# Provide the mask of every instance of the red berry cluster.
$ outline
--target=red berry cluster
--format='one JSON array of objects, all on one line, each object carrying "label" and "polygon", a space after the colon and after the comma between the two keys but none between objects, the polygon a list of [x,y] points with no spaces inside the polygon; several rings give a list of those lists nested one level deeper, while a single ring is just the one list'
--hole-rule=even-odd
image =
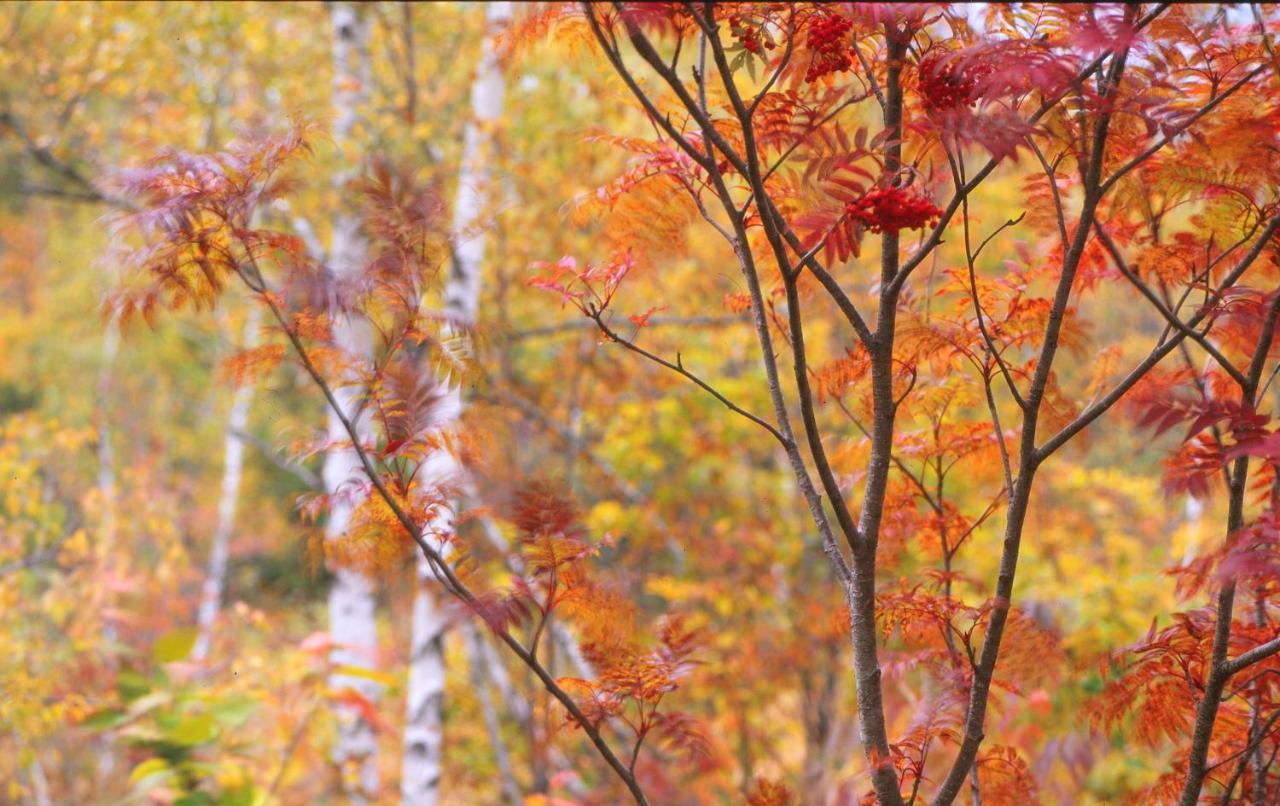
[{"label": "red berry cluster", "polygon": [[869,231],[875,233],[886,232],[895,233],[904,229],[918,229],[928,226],[935,226],[943,211],[937,207],[924,195],[914,193],[902,188],[891,187],[876,189],[845,205],[845,213],[851,219],[862,224]]},{"label": "red berry cluster", "polygon": [[753,27],[739,15],[732,13],[729,17],[729,23],[731,32],[739,41],[745,50],[756,55],[761,55],[764,49],[775,49],[775,43],[769,38],[762,38],[759,29]]},{"label": "red berry cluster", "polygon": [[817,16],[810,24],[808,32],[808,45],[814,54],[805,76],[805,82],[812,82],[825,75],[848,70],[852,63],[847,37],[853,25],[852,21],[835,13]]},{"label": "red berry cluster", "polygon": [[974,101],[979,82],[994,70],[990,64],[965,64],[954,58],[950,58],[935,52],[920,62],[918,85],[926,111],[943,111],[967,105]]}]

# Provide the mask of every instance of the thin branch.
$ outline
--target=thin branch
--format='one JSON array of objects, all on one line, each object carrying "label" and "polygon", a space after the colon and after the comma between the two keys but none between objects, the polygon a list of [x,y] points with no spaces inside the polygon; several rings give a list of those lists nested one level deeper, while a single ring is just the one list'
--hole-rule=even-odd
[{"label": "thin branch", "polygon": [[983,373],[985,397],[997,441],[998,447],[1002,462],[1002,467],[1006,488],[1006,494],[1011,494],[1014,486],[1009,450],[993,394],[988,371]]},{"label": "thin branch", "polygon": [[50,544],[19,559],[0,565],[0,578],[4,577],[17,572],[45,565],[55,565],[63,543],[73,535],[79,528],[78,524],[67,530]]},{"label": "thin branch", "polygon": [[[662,316],[654,315],[646,321],[645,329],[656,328],[706,328],[717,329],[749,324],[748,317],[737,315],[711,316]],[[597,326],[590,318],[585,319],[576,319],[552,325],[511,332],[497,337],[501,341],[516,342],[585,330],[596,330]]]},{"label": "thin branch", "polygon": [[[1109,392],[1082,412],[1069,424],[1040,446],[1036,451],[1041,459],[1046,458],[1108,410],[1186,337],[1183,332],[1163,336],[1147,357],[1137,365]],[[1280,226],[1280,217],[1272,218],[1259,235],[1253,246],[1219,285],[1217,290],[1219,294],[1238,280],[1261,253]],[[1209,315],[1209,310],[1203,309],[1185,321],[1186,328],[1193,329]]]},{"label": "thin branch", "polygon": [[[961,217],[971,300],[980,332],[988,352],[997,365],[1015,402],[1024,413],[1028,410],[1028,404],[1019,391],[1001,354],[987,328],[976,284],[976,259],[986,245],[1007,227],[1016,225],[1025,216],[1025,212],[1014,219],[1009,219],[983,241],[976,252],[971,250],[968,197],[966,193],[962,197],[962,210]],[[964,183],[963,157],[959,155],[954,156],[948,151],[947,156],[952,168],[952,172],[958,195]]]},{"label": "thin branch", "polygon": [[[250,257],[250,267],[256,283],[242,269],[241,276],[252,290],[256,290],[288,337],[304,368],[320,389],[335,416],[351,440],[353,449],[371,483],[401,526],[419,547],[424,557],[444,588],[469,605],[477,605],[476,596],[457,575],[438,550],[427,541],[422,531],[387,488],[380,474],[376,471],[355,427],[337,400],[331,387],[312,361],[304,345],[270,294],[261,293],[261,273]],[[573,699],[530,651],[507,631],[494,631],[497,636],[535,675],[546,689],[569,713],[639,804],[647,805],[648,801],[633,775],[617,757],[597,729]]]},{"label": "thin branch", "polygon": [[[794,50],[795,28],[795,7],[791,6],[787,27],[786,46],[782,55],[779,60],[778,66],[752,101],[748,109],[748,118],[753,120],[755,112],[760,104],[774,86],[789,63]],[[706,36],[705,30],[702,36]]]},{"label": "thin branch", "polygon": [[251,445],[260,452],[262,456],[278,468],[296,477],[310,489],[322,490],[324,486],[323,481],[320,476],[305,466],[294,462],[289,461],[278,455],[264,439],[243,429],[230,429],[228,433]]},{"label": "thin branch", "polygon": [[1064,250],[1067,248],[1069,239],[1065,218],[1064,207],[1056,180],[1056,163],[1052,167],[1037,144],[1029,138],[1030,147],[1040,163],[1048,181],[1054,206],[1056,221],[1058,227],[1061,245]]},{"label": "thin branch", "polygon": [[675,364],[645,349],[616,333],[604,320],[602,311],[591,307],[587,312],[589,318],[595,322],[600,331],[608,340],[621,345],[626,349],[686,378],[721,402],[725,407],[769,432],[784,448],[788,447],[788,441],[775,426],[735,404],[720,392],[697,375],[685,369],[678,353]]},{"label": "thin branch", "polygon": [[793,363],[802,420],[812,460],[817,468],[819,477],[854,551],[859,549],[859,543],[866,543],[866,535],[854,523],[843,493],[836,479],[823,445],[814,407],[813,395],[808,379],[807,360],[799,295],[794,278],[784,279]]},{"label": "thin branch", "polygon": [[[1206,774],[1243,755],[1245,759],[1241,766],[1241,770],[1246,766],[1249,752],[1255,749],[1267,738],[1267,734],[1280,718],[1280,710],[1270,716],[1260,727],[1256,734],[1245,747],[1206,767]],[[1233,775],[1232,782],[1226,791],[1228,796],[1234,787],[1234,783],[1238,780],[1238,776]],[[1229,803],[1229,799],[1222,802]]]},{"label": "thin branch", "polygon": [[307,726],[318,707],[320,701],[313,701],[303,714],[293,732],[282,756],[276,773],[273,777],[266,794],[269,798],[276,793],[283,782],[287,770],[297,748],[300,744],[306,733]]},{"label": "thin branch", "polygon": [[1266,70],[1269,65],[1263,64],[1250,71],[1235,83],[1209,102],[1174,130],[1115,170],[1100,186],[1100,192],[1104,193],[1128,173],[1171,142],[1175,137],[1183,133],[1249,82]]},{"label": "thin branch", "polygon": [[[783,166],[791,155],[802,145],[806,143],[806,138],[818,131],[837,116],[843,110],[864,100],[869,96],[865,92],[858,95],[853,95],[837,104],[832,110],[817,121],[806,128],[803,135],[785,149],[764,173],[763,178],[766,182],[778,170]],[[754,198],[754,193],[748,197],[741,210],[744,213]]]},{"label": "thin branch", "polygon": [[[962,198],[972,192],[999,164],[1000,160],[993,156],[947,205],[938,223],[919,247],[914,255],[904,262],[892,283],[895,288],[900,288],[911,274],[940,242],[943,231],[960,206]],[[1052,96],[1044,100],[1037,109],[1025,122],[1029,125],[1035,124],[1099,69],[1111,54],[1105,51],[1087,64],[1068,85]],[[1133,30],[1135,34],[1146,27],[1173,4],[1168,2],[1159,4],[1135,23]]]},{"label": "thin branch", "polygon": [[98,201],[123,209],[134,211],[135,207],[127,201],[104,193],[89,179],[71,164],[57,158],[46,148],[42,146],[25,130],[14,116],[9,111],[0,111],[0,128],[7,128],[19,139],[30,156],[37,162],[54,173],[62,177],[81,190],[73,193],[58,192],[50,188],[42,189],[45,195],[60,195],[80,201]]},{"label": "thin branch", "polygon": [[1244,374],[1209,341],[1206,335],[1189,327],[1170,311],[1159,297],[1141,280],[1124,259],[1119,249],[1099,221],[1095,221],[1094,226],[1100,241],[1111,257],[1117,268],[1126,278],[1151,304],[1161,315],[1170,326],[1177,330],[1185,337],[1193,341],[1208,353],[1220,367],[1240,385],[1244,385],[1246,381]]},{"label": "thin branch", "polygon": [[698,164],[706,170],[711,171],[715,170],[715,164],[695,149],[692,145],[671,123],[667,116],[661,114],[654,104],[640,87],[626,67],[616,46],[605,33],[596,17],[593,4],[584,2],[582,5],[593,34],[615,70],[645,109],[651,119]]},{"label": "thin branch", "polygon": [[852,49],[855,54],[867,77],[868,83],[880,106],[883,110],[887,105],[884,93],[877,78],[876,78],[872,64],[862,52],[856,41],[852,45]]}]

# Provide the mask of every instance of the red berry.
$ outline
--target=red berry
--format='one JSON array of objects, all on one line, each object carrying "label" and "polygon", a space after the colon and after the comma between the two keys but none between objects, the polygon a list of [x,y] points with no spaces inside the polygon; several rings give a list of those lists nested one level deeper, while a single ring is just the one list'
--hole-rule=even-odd
[{"label": "red berry", "polygon": [[892,188],[878,188],[847,204],[845,210],[847,217],[860,223],[872,233],[887,232],[896,233],[903,229],[918,229],[935,224],[942,214],[942,210],[938,208],[924,195],[913,193],[907,189],[890,187]]},{"label": "red berry", "polygon": [[920,62],[918,84],[926,110],[931,112],[948,110],[975,102],[979,83],[991,73],[993,68],[988,64],[963,63],[953,58],[948,58],[935,52]]},{"label": "red berry", "polygon": [[[728,17],[731,32],[738,40],[745,50],[753,54],[761,54],[762,47],[759,30],[749,27],[740,16],[735,14]],[[771,48],[774,44],[766,41],[762,46]]]},{"label": "red berry", "polygon": [[852,21],[838,14],[828,13],[816,17],[810,24],[808,32],[808,45],[814,56],[806,72],[805,81],[812,82],[828,74],[848,70],[852,64],[847,38],[852,26]]}]

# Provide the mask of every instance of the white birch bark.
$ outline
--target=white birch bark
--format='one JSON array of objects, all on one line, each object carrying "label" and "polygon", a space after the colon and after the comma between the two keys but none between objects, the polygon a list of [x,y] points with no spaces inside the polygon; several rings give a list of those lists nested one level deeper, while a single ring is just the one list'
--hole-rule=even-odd
[{"label": "white birch bark", "polygon": [[[350,3],[335,3],[329,7],[333,34],[333,103],[335,118],[331,134],[344,165],[332,179],[341,191],[358,172],[359,162],[352,159],[354,128],[370,87],[369,19]],[[367,677],[341,673],[342,668],[374,669],[377,657],[377,636],[373,582],[353,570],[337,568],[329,595],[330,636],[335,646],[330,659],[336,671],[328,683],[333,690],[352,689],[371,702],[377,702],[381,686]],[[377,740],[372,726],[350,705],[336,705],[338,731],[332,758],[342,771],[345,794],[351,803],[366,803],[378,797]],[[322,476],[332,502],[326,527],[326,539],[335,539],[345,532],[356,504],[349,481],[360,476],[360,464],[354,449],[333,447],[326,456]],[[340,208],[331,221],[330,265],[339,280],[359,270],[366,253],[358,217],[349,210]],[[367,354],[369,347],[368,333],[355,322],[337,316],[332,327],[337,346],[357,357]],[[359,391],[343,385],[334,394],[346,414],[354,413]],[[337,445],[349,439],[336,413],[329,412],[328,438]],[[363,420],[357,427],[368,428]]]},{"label": "white birch bark", "polygon": [[[98,399],[99,405],[97,435],[98,473],[97,484],[102,503],[101,537],[99,550],[103,571],[110,576],[116,569],[118,497],[112,438],[110,401],[114,384],[114,371],[119,349],[120,326],[118,313],[113,312],[107,324],[103,339],[102,365],[98,380]],[[110,644],[116,640],[115,624],[108,619],[104,625],[104,637]]]},{"label": "white birch bark", "polygon": [[[113,608],[114,577],[118,567],[117,524],[118,496],[112,428],[113,411],[111,404],[114,376],[120,341],[120,319],[118,311],[112,310],[103,338],[102,365],[98,376],[97,447],[98,468],[97,485],[101,500],[101,531],[97,549],[98,566],[103,577],[111,580],[113,584],[101,586],[97,595],[99,611],[104,612]],[[98,740],[96,751],[95,782],[97,791],[102,791],[116,769],[116,756],[114,752],[114,734],[106,733]],[[108,652],[106,664],[109,668],[115,668],[118,634],[112,616],[103,621],[102,636]]]},{"label": "white birch bark", "polygon": [[1201,546],[1204,505],[1200,500],[1192,496],[1188,495],[1185,503],[1184,522],[1187,534],[1187,541],[1181,563],[1182,567],[1190,564],[1197,554]]},{"label": "white birch bark", "polygon": [[[233,533],[243,470],[245,449],[244,434],[255,389],[254,381],[249,380],[236,386],[224,433],[224,450],[223,473],[215,528],[211,544],[208,569],[202,588],[197,613],[197,638],[192,654],[193,660],[200,662],[207,658],[213,639],[214,627],[220,611],[229,557],[229,545]],[[244,350],[256,347],[263,309],[255,304],[251,308],[246,320],[243,341]]]},{"label": "white birch bark", "polygon": [[[501,117],[505,92],[504,77],[495,52],[494,34],[510,20],[512,8],[509,2],[493,2],[486,6],[486,32],[482,45],[481,57],[471,89],[471,117],[466,129],[452,229],[454,260],[444,288],[445,308],[453,328],[465,329],[475,321],[485,249],[485,230],[482,219],[487,206],[493,124]],[[447,624],[429,566],[423,560],[418,567],[419,587],[414,601],[401,790],[402,802],[411,806],[433,806],[438,802],[443,753],[442,712],[445,683],[444,640]],[[428,462],[428,482],[456,475],[458,470],[451,457],[441,453]],[[442,377],[447,397],[443,410],[445,417],[456,419],[462,407],[460,386]],[[427,534],[445,534],[453,529],[452,518],[446,516],[428,525]]]}]

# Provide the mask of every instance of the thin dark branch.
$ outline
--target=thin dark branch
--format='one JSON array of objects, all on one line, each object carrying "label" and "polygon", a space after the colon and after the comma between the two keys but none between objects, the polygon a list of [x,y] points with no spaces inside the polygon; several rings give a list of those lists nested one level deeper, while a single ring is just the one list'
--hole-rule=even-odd
[{"label": "thin dark branch", "polygon": [[601,311],[592,308],[586,312],[589,317],[607,339],[644,358],[686,378],[721,402],[725,407],[769,432],[784,448],[788,447],[788,441],[775,426],[737,405],[700,377],[684,368],[678,353],[675,364],[645,349],[618,334],[605,322]]},{"label": "thin dark branch", "polygon": [[1170,311],[1159,297],[1141,280],[1124,259],[1118,247],[1105,230],[1101,222],[1095,220],[1094,225],[1100,241],[1111,257],[1117,268],[1126,278],[1148,301],[1158,311],[1168,324],[1188,339],[1192,340],[1209,354],[1219,366],[1239,384],[1243,385],[1246,379],[1243,373],[1210,342],[1206,335],[1189,327]]},{"label": "thin dark branch", "polygon": [[[1038,456],[1045,459],[1108,410],[1186,337],[1182,331],[1175,334],[1163,336],[1147,357],[1137,365],[1109,392],[1083,411],[1071,422],[1037,449]],[[1262,230],[1253,246],[1218,286],[1218,293],[1233,285],[1257,258],[1280,227],[1280,217],[1272,219]],[[1209,310],[1201,310],[1185,321],[1186,328],[1193,329],[1208,316]]]},{"label": "thin dark branch", "polygon": [[[709,316],[664,316],[654,315],[647,320],[645,328],[724,328],[750,324],[749,318],[739,315]],[[585,330],[596,330],[597,327],[591,319],[577,319],[557,324],[517,331],[498,336],[498,340],[508,342],[517,342]]]},{"label": "thin dark branch", "polygon": [[96,201],[127,210],[136,210],[134,206],[126,200],[107,195],[74,166],[60,159],[34,139],[9,111],[0,111],[0,129],[7,129],[12,132],[35,161],[57,175],[61,176],[79,190],[73,191],[62,191],[52,188],[37,188],[42,195],[58,196],[79,201]]},{"label": "thin dark branch", "polygon": [[245,430],[237,429],[230,429],[229,433],[239,439],[253,446],[259,453],[276,467],[296,477],[308,487],[315,490],[322,490],[324,486],[323,481],[318,474],[308,468],[304,465],[289,461],[281,456],[262,438]]},{"label": "thin dark branch", "polygon": [[[1023,412],[1028,411],[1028,404],[1019,391],[1006,364],[987,327],[976,284],[976,259],[986,245],[1007,227],[1016,225],[1026,214],[1021,214],[1015,219],[1009,219],[992,233],[982,242],[977,251],[971,250],[968,197],[966,193],[962,198],[961,220],[969,281],[970,296],[979,330],[989,354],[997,365],[1012,397]],[[959,154],[954,156],[948,151],[947,156],[952,168],[953,175],[958,194],[964,183],[963,157]],[[1008,475],[1006,457],[1006,475]]]},{"label": "thin dark branch", "polygon": [[[373,487],[389,508],[399,524],[419,547],[424,557],[444,588],[469,605],[477,605],[476,596],[458,576],[436,547],[427,540],[418,524],[405,512],[397,498],[390,493],[360,439],[356,427],[337,400],[331,387],[315,365],[297,333],[271,295],[261,292],[261,272],[251,260],[241,275],[249,287],[257,292],[287,336],[305,370],[320,389],[334,415],[350,438],[353,450]],[[633,775],[619,759],[594,725],[571,697],[533,654],[508,632],[495,630],[495,634],[534,674],[546,689],[567,711],[588,737],[597,750],[639,804],[646,805],[648,801]],[[249,281],[251,275],[257,282]]]},{"label": "thin dark branch", "polygon": [[[961,200],[975,189],[999,164],[1000,160],[993,157],[962,187],[962,192],[953,197],[945,209],[937,224],[925,240],[917,249],[915,254],[903,263],[892,284],[899,289],[911,274],[925,259],[940,242],[943,231],[960,206]],[[1086,65],[1068,85],[1052,96],[1044,100],[1037,109],[1025,122],[1031,126],[1039,121],[1100,68],[1111,54],[1107,52],[1099,55]],[[1168,2],[1159,4],[1135,23],[1133,30],[1137,33],[1146,27],[1173,4]]]},{"label": "thin dark branch", "polygon": [[1264,63],[1250,71],[1199,110],[1182,124],[1114,171],[1100,186],[1100,192],[1104,193],[1123,177],[1151,156],[1165,147],[1176,137],[1185,132],[1193,125],[1240,89],[1267,69],[1269,65]]}]

